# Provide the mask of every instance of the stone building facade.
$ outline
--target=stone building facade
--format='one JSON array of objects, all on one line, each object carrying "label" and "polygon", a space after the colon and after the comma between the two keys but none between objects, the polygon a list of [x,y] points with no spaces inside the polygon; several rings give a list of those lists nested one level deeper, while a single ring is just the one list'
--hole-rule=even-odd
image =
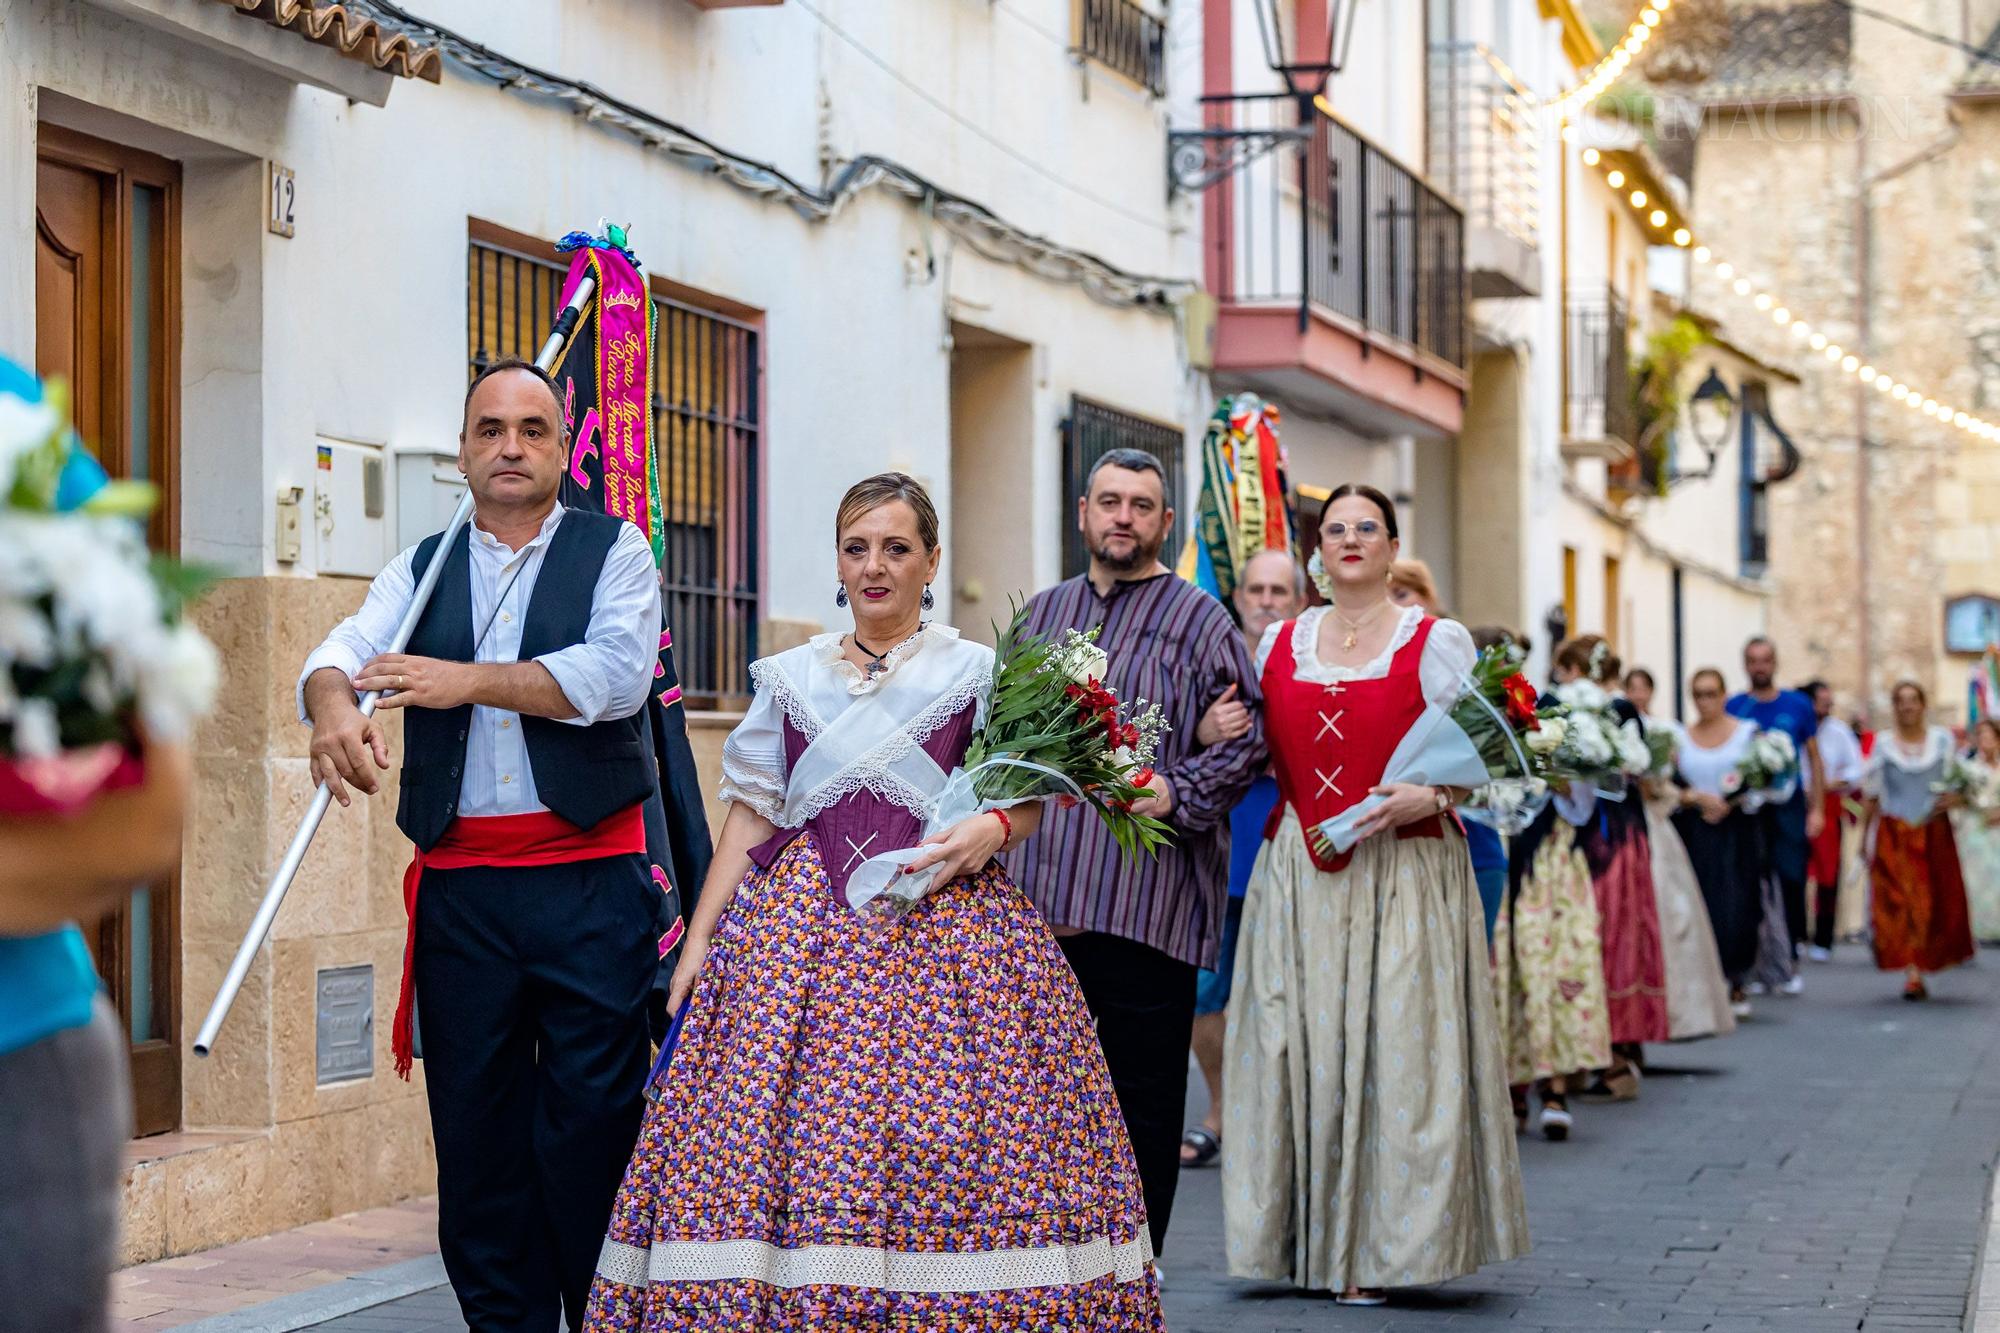
[{"label": "stone building facade", "polygon": [[[1937,400],[1991,418],[2000,406],[2000,63],[1974,61],[1947,43],[1956,40],[2000,54],[2000,0],[1908,0],[1895,15],[1945,41],[1932,40],[1830,0],[1728,4],[1727,38],[1698,62],[1699,82],[1657,85],[1655,131],[1663,151],[1692,171],[1694,231],[1714,253],[1845,350]],[[1804,457],[1799,478],[1771,493],[1772,626],[1787,679],[1822,676],[1881,723],[1892,683],[1905,677],[1924,683],[1942,717],[1963,720],[1968,655],[1946,651],[1944,604],[1957,595],[2000,595],[2000,447],[1900,404],[1819,356],[1802,355],[1797,338],[1767,319],[1748,318],[1737,325],[1752,352],[1797,367],[1802,381],[1773,399]],[[1706,308],[1733,314],[1751,309],[1712,265],[1695,269],[1695,299]]]}]

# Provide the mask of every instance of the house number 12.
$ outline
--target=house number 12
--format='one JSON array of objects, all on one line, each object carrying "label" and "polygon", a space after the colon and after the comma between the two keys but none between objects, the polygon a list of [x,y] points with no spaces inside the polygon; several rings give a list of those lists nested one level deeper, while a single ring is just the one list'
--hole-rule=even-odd
[{"label": "house number 12", "polygon": [[295,235],[295,215],[296,187],[294,171],[271,161],[269,165],[269,212],[267,227],[270,232],[288,238]]}]

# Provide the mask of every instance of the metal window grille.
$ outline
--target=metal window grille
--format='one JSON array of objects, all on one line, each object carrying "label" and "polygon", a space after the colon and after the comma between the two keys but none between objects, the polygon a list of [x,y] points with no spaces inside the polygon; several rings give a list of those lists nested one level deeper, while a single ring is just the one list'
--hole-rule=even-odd
[{"label": "metal window grille", "polygon": [[1155,98],[1166,95],[1166,24],[1131,0],[1079,0],[1080,55],[1102,64],[1147,89]]},{"label": "metal window grille", "polygon": [[[748,666],[758,652],[761,352],[757,327],[656,293],[658,319],[654,411],[664,527],[663,596],[687,707],[704,708],[740,707],[749,696]],[[533,357],[546,335],[559,305],[565,265],[475,240],[468,253],[468,331],[469,375],[502,356]]]},{"label": "metal window grille", "polygon": [[1079,396],[1073,396],[1070,415],[1063,424],[1064,487],[1062,492],[1063,574],[1065,578],[1084,573],[1090,557],[1075,521],[1075,505],[1084,492],[1091,469],[1105,453],[1122,448],[1138,448],[1158,456],[1167,473],[1169,502],[1178,514],[1160,555],[1169,566],[1175,563],[1186,532],[1182,516],[1192,508],[1194,497],[1177,494],[1185,480],[1185,438],[1179,427],[1127,414]]}]

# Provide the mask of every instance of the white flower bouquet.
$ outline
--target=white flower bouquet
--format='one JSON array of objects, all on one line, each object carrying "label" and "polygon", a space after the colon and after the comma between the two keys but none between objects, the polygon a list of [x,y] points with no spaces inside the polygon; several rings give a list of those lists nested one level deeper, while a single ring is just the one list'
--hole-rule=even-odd
[{"label": "white flower bouquet", "polygon": [[1751,738],[1743,757],[1723,779],[1724,795],[1731,799],[1738,799],[1746,810],[1755,810],[1767,804],[1781,804],[1789,800],[1798,787],[1799,753],[1789,734],[1776,730],[1760,729]]},{"label": "white flower bouquet", "polygon": [[1932,784],[1933,793],[1957,797],[1965,807],[1975,812],[1984,813],[2000,807],[2000,773],[1975,759],[1954,753],[1947,759],[1939,781]]},{"label": "white flower bouquet", "polygon": [[135,785],[142,779],[141,739],[180,740],[212,703],[219,679],[218,658],[206,639],[182,620],[183,609],[206,576],[168,559],[149,557],[139,520],[155,503],[151,486],[111,481],[70,431],[62,385],[43,385],[15,364],[0,358],[0,815],[72,814],[100,792]]}]

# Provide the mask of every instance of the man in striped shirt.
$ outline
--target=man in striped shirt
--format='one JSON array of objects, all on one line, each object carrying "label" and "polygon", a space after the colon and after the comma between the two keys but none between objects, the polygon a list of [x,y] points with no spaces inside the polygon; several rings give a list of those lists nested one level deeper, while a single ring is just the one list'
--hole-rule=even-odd
[{"label": "man in striped shirt", "polygon": [[[1154,454],[1117,448],[1095,463],[1079,505],[1079,525],[1091,558],[1088,572],[1038,594],[1029,605],[1029,628],[1038,635],[1099,629],[1098,644],[1109,656],[1109,685],[1128,705],[1142,699],[1160,704],[1172,729],[1160,745],[1152,791],[1134,810],[1166,820],[1176,836],[1152,858],[1126,859],[1097,815],[1089,809],[1049,810],[1040,833],[1011,855],[1008,868],[1054,929],[1092,1012],[1138,1163],[1155,1251],[1162,1248],[1176,1187],[1198,969],[1215,965],[1228,892],[1229,815],[1266,763],[1259,688],[1239,631],[1221,603],[1173,574],[1159,559],[1174,516],[1165,471]],[[1202,718],[1232,688],[1252,713],[1248,733],[1204,748],[1196,737]]]}]

